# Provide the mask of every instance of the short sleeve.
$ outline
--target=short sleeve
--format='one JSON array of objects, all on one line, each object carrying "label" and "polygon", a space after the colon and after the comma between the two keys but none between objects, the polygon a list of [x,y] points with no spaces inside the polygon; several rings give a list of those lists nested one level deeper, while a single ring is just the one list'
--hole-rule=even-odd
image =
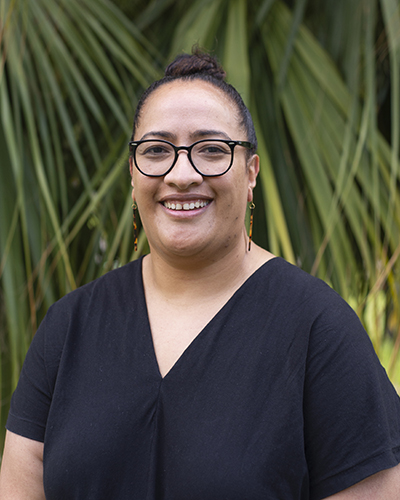
[{"label": "short sleeve", "polygon": [[[27,353],[21,372],[17,387],[11,399],[11,404],[6,426],[9,431],[34,440],[44,442],[46,424],[51,402],[60,354],[58,349],[54,349],[55,345],[48,347],[46,343],[46,335],[48,316],[46,316],[35,335]],[[50,351],[50,364],[46,358]],[[47,315],[51,314],[51,309]]]},{"label": "short sleeve", "polygon": [[304,402],[305,434],[305,445],[310,477],[310,500],[319,500],[343,490],[377,472],[397,465],[400,461],[400,400],[377,357],[370,340],[356,315],[348,305],[334,294],[328,307],[315,319],[310,337],[306,372]]},{"label": "short sleeve", "polygon": [[17,387],[12,397],[6,428],[10,431],[28,438],[43,442],[45,438],[46,426],[57,383],[60,367],[64,359],[64,367],[68,376],[70,368],[68,354],[73,354],[80,338],[85,335],[97,338],[96,326],[106,303],[111,304],[110,295],[116,311],[117,304],[124,304],[126,297],[125,287],[132,287],[132,272],[141,272],[141,261],[136,261],[111,272],[67,294],[52,305],[48,310],[28,350],[21,372]]}]

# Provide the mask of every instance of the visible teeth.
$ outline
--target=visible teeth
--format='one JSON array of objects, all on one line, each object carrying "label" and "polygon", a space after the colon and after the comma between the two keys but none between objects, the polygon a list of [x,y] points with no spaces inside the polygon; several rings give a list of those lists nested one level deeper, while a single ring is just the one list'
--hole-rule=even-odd
[{"label": "visible teeth", "polygon": [[195,202],[185,203],[183,205],[179,203],[171,203],[167,201],[164,202],[164,206],[169,209],[176,210],[183,210],[187,211],[192,210],[197,208],[201,208],[205,206],[210,202],[206,201],[201,201],[199,200]]}]

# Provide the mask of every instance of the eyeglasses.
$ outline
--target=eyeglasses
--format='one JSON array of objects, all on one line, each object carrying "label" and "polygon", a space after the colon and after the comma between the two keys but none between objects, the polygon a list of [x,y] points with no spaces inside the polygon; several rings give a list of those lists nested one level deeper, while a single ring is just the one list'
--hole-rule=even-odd
[{"label": "eyeglasses", "polygon": [[231,168],[233,161],[235,147],[240,146],[249,149],[255,147],[250,142],[212,139],[206,139],[198,141],[189,146],[176,146],[168,141],[148,139],[150,140],[134,141],[129,142],[130,152],[133,157],[136,168],[143,174],[150,177],[160,177],[169,173],[177,162],[178,156],[178,152],[181,150],[187,151],[188,159],[195,170],[204,177],[212,177],[224,175]]}]

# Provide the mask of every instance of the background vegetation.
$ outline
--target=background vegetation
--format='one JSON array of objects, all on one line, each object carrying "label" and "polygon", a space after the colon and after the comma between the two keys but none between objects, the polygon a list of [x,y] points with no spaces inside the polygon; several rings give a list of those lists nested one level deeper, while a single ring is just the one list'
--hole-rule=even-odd
[{"label": "background vegetation", "polygon": [[400,13],[398,0],[135,0],[0,0],[0,408],[0,428],[4,429],[9,403],[27,348],[48,307],[62,295],[147,251],[145,236],[141,233],[138,254],[133,254],[127,147],[136,100],[145,86],[162,75],[162,68],[178,53],[197,43],[217,55],[227,71],[229,81],[240,90],[254,117],[260,142],[261,172],[255,195],[255,241],[330,283],[356,309],[394,383],[400,384],[398,353],[400,345],[399,257],[400,251],[400,82]]}]

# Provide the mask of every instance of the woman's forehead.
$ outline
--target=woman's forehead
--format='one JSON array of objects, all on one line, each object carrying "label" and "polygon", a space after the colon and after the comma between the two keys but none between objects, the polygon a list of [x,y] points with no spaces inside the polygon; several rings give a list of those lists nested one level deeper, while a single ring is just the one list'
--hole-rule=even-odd
[{"label": "woman's forehead", "polygon": [[149,97],[146,102],[147,103],[154,99],[158,99],[165,100],[169,98],[181,100],[180,98],[187,95],[192,97],[197,96],[204,98],[214,99],[216,101],[226,105],[228,103],[232,105],[231,101],[224,91],[211,83],[200,79],[186,80],[178,79],[164,84],[157,88]]},{"label": "woman's forehead", "polygon": [[199,134],[203,131],[212,130],[223,133],[232,138],[232,134],[236,135],[240,131],[237,107],[224,92],[210,83],[199,80],[189,81],[178,80],[163,85],[157,89],[148,97],[141,111],[136,133],[136,139],[140,139],[151,132],[164,132],[174,134],[176,130],[181,132],[185,130],[189,134]]}]

